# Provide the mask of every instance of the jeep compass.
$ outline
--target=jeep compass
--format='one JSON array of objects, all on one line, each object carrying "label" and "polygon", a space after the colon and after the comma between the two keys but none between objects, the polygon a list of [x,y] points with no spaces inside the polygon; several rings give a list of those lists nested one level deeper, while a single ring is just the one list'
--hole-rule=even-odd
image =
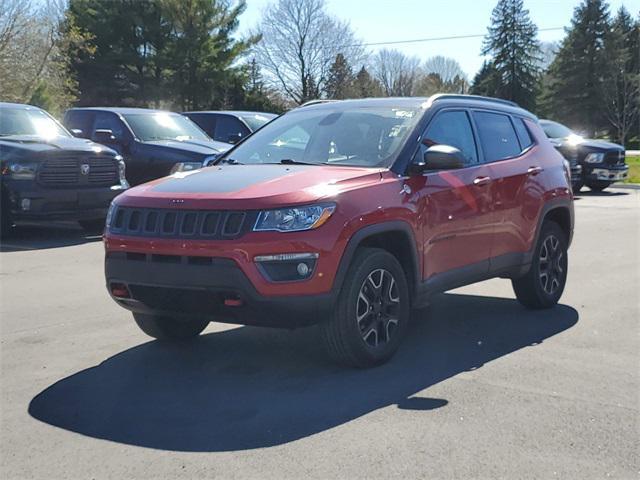
[{"label": "jeep compass", "polygon": [[569,167],[544,134],[535,116],[510,102],[464,95],[440,95],[427,98],[394,98],[315,102],[282,115],[227,152],[211,167],[176,174],[128,190],[111,204],[105,233],[107,289],[116,302],[129,310],[142,331],[158,339],[183,339],[196,336],[212,321],[291,328],[319,324],[327,351],[337,362],[365,368],[382,363],[394,354],[407,330],[411,308],[426,305],[433,294],[494,277],[510,278],[518,301],[527,308],[549,308],[558,303],[566,282],[568,262],[567,251],[573,233],[573,209]]}]

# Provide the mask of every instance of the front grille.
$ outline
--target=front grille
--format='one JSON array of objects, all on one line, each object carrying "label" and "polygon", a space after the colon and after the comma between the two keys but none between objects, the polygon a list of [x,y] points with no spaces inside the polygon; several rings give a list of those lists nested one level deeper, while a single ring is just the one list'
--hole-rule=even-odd
[{"label": "front grille", "polygon": [[238,238],[250,230],[255,222],[257,212],[160,209],[124,207],[116,207],[109,230],[112,234],[143,237],[156,237],[215,240],[229,240]]},{"label": "front grille", "polygon": [[611,165],[617,165],[625,163],[625,155],[624,151],[620,150],[614,150],[606,153],[604,159],[604,163]]},{"label": "front grille", "polygon": [[[39,170],[38,175],[38,182],[46,186],[57,187],[77,186],[81,185],[89,187],[96,186],[110,186],[119,183],[119,176],[118,165],[113,158],[94,156],[55,156],[45,160]],[[84,165],[88,165],[88,169]]]}]

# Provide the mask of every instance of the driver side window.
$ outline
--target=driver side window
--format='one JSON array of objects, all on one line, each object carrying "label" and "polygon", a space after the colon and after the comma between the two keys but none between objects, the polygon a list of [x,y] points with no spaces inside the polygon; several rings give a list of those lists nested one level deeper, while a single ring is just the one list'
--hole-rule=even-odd
[{"label": "driver side window", "polygon": [[478,158],[477,149],[469,117],[466,111],[446,111],[436,115],[434,120],[430,123],[422,139],[421,146],[418,154],[423,155],[428,148],[434,145],[448,145],[459,149],[462,153],[465,159],[465,165],[469,166],[478,163]]},{"label": "driver side window", "polygon": [[111,130],[114,137],[119,140],[123,139],[124,135],[124,126],[119,118],[117,118],[115,114],[100,112],[97,113],[94,121],[93,130],[94,135],[96,130],[105,129]]}]

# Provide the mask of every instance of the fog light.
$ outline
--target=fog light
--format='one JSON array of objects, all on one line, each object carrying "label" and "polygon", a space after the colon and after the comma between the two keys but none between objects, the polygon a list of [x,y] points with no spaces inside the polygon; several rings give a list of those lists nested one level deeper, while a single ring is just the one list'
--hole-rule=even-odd
[{"label": "fog light", "polygon": [[25,198],[21,200],[21,208],[23,211],[27,211],[30,210],[31,205],[31,201],[29,198]]},{"label": "fog light", "polygon": [[306,277],[309,272],[309,268],[307,264],[303,263],[299,263],[297,266],[297,271],[299,274],[299,275],[304,277],[305,275]]},{"label": "fog light", "polygon": [[129,291],[126,285],[121,283],[112,283],[110,287],[111,287],[111,292],[114,297],[119,298],[130,298],[131,296]]}]

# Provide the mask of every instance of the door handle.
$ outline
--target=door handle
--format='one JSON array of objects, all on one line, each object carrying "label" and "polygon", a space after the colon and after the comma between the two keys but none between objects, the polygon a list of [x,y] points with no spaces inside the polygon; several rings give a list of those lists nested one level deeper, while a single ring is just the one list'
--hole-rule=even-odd
[{"label": "door handle", "polygon": [[539,166],[532,166],[528,168],[527,173],[527,174],[535,176],[536,175],[537,175],[543,171],[543,168]]},{"label": "door handle", "polygon": [[487,184],[490,183],[491,179],[490,177],[486,176],[481,176],[483,177],[478,177],[473,180],[473,184],[476,186],[482,186]]}]

